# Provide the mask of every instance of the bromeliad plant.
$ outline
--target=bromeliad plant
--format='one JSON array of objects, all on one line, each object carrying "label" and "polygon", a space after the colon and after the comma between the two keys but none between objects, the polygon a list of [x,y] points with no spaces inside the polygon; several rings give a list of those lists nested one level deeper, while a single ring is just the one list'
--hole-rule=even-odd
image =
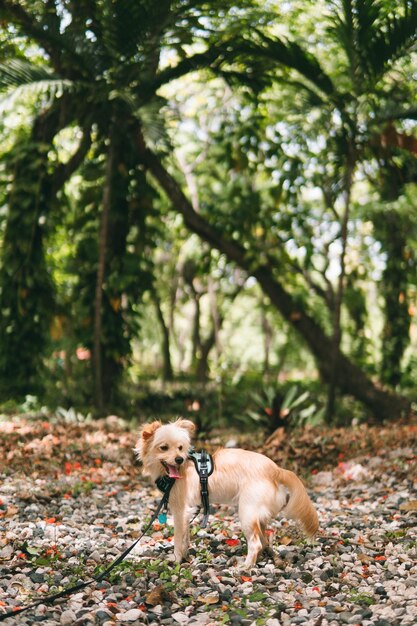
[{"label": "bromeliad plant", "polygon": [[253,422],[258,423],[266,428],[268,432],[272,432],[278,428],[290,429],[296,427],[302,428],[307,424],[315,426],[321,423],[324,418],[324,408],[319,405],[317,401],[313,399],[309,391],[302,391],[297,384],[293,384],[285,391],[271,385],[267,386],[259,393],[252,393],[251,396],[257,407],[257,410],[248,410],[247,415]]}]

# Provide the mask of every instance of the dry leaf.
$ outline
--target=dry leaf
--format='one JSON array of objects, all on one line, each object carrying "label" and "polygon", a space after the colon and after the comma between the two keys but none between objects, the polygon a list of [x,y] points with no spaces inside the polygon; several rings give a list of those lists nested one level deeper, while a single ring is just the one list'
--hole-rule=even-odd
[{"label": "dry leaf", "polygon": [[284,536],[279,539],[279,543],[282,545],[288,545],[292,543],[292,538],[288,536]]},{"label": "dry leaf", "polygon": [[266,441],[265,444],[267,446],[280,446],[281,444],[285,439],[286,435],[285,436],[285,431],[283,427],[279,427],[272,433]]},{"label": "dry leaf", "polygon": [[198,596],[197,601],[203,603],[201,604],[210,605],[217,604],[219,601],[219,595],[217,592],[209,593],[207,595],[203,596]]},{"label": "dry leaf", "polygon": [[417,509],[417,500],[412,500],[408,502],[400,505],[400,507],[399,507],[401,511],[416,511]]},{"label": "dry leaf", "polygon": [[145,604],[151,606],[155,606],[159,605],[168,600],[172,602],[172,596],[162,585],[158,585],[148,593],[145,597]]},{"label": "dry leaf", "polygon": [[367,564],[371,562],[371,559],[367,554],[363,553],[358,553],[357,557],[363,564]]},{"label": "dry leaf", "polygon": [[18,508],[13,506],[9,506],[5,514],[5,517],[12,517],[18,513],[19,511],[19,509]]}]

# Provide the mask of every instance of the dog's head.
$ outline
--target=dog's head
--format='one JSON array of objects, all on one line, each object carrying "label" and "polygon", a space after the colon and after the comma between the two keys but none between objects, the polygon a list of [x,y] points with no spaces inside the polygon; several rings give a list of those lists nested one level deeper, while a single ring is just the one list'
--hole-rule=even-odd
[{"label": "dog's head", "polygon": [[157,421],[144,425],[140,432],[140,436],[135,450],[139,457],[143,463],[144,473],[156,478],[161,475],[165,475],[175,478],[181,478],[181,469],[187,459],[191,444],[191,439],[196,427],[191,421],[183,419],[178,419],[177,421],[164,425]]}]

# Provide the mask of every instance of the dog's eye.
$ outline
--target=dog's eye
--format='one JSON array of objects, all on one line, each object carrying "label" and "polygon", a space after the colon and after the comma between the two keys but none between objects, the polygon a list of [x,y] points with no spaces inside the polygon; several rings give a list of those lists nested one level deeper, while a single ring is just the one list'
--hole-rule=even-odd
[{"label": "dog's eye", "polygon": [[181,444],[178,449],[181,451],[183,450],[183,446]]},{"label": "dog's eye", "polygon": [[161,445],[160,448],[161,451],[168,451],[169,447],[168,445],[164,444],[165,445]]}]

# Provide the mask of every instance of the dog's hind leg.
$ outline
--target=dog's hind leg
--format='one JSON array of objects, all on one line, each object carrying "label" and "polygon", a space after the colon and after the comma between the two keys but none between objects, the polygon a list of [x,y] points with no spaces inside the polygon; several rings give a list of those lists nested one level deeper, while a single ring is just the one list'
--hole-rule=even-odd
[{"label": "dog's hind leg", "polygon": [[247,546],[248,552],[243,567],[245,569],[249,569],[255,566],[258,558],[264,547],[264,536],[261,528],[261,524],[257,516],[250,515],[249,516],[245,510],[239,510],[239,516],[241,521],[242,529],[245,535],[247,542]]},{"label": "dog's hind leg", "polygon": [[262,522],[260,525],[261,531],[261,536],[260,536],[262,544],[262,551],[275,563],[279,561],[278,555],[274,552],[272,544],[272,534],[269,538],[266,532],[266,523]]},{"label": "dog's hind leg", "polygon": [[263,551],[272,561],[275,566],[279,568],[285,567],[285,563],[278,553],[274,550],[273,545],[273,533],[268,537],[266,536],[264,527],[262,527],[263,533]]}]

